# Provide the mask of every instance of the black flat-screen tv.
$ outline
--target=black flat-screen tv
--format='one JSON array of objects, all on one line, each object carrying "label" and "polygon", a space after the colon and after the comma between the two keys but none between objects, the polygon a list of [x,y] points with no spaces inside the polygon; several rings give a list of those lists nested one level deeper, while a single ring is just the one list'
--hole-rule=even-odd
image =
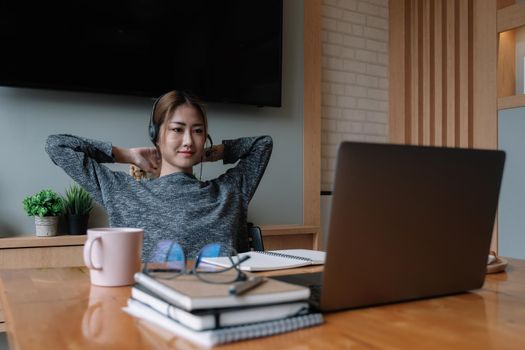
[{"label": "black flat-screen tv", "polygon": [[282,0],[48,0],[1,0],[0,5],[0,85],[123,94],[156,97],[171,89],[183,89],[198,95],[205,101],[247,104],[263,106],[281,106],[282,35]]}]

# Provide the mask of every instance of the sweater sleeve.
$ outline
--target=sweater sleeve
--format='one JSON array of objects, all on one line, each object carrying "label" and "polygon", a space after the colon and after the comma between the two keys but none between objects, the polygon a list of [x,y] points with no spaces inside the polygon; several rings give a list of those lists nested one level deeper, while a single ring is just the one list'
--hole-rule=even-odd
[{"label": "sweater sleeve", "polygon": [[238,163],[235,167],[228,170],[225,175],[228,179],[234,181],[241,189],[246,201],[249,202],[253,196],[265,171],[271,155],[273,146],[273,142],[271,136],[262,136],[258,137],[249,137],[223,141],[224,147],[224,164],[232,164],[238,161]]},{"label": "sweater sleeve", "polygon": [[59,166],[74,180],[90,193],[99,204],[104,204],[103,193],[105,189],[109,189],[115,177],[114,173],[108,168],[100,163],[113,163],[114,159],[112,155],[112,145],[106,142],[96,141],[71,135],[60,134],[62,135],[52,135],[48,137],[45,148],[52,161]]}]

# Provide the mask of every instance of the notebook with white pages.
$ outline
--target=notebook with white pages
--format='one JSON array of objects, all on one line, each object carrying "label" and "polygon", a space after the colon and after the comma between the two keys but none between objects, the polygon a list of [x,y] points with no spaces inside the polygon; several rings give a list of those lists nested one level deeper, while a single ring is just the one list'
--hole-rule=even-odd
[{"label": "notebook with white pages", "polygon": [[[288,249],[286,250],[260,251],[252,251],[239,254],[239,257],[250,256],[250,258],[243,262],[240,267],[242,271],[261,271],[285,269],[293,268],[311,265],[320,265],[325,263],[326,252],[304,249]],[[228,257],[218,257],[216,258],[203,258],[202,262],[213,265],[220,266],[228,266],[232,264]]]},{"label": "notebook with white pages", "polygon": [[308,301],[302,300],[294,302],[276,303],[254,306],[219,308],[213,308],[191,311],[184,310],[173,305],[151,291],[138,284],[132,287],[131,294],[131,298],[178,322],[187,327],[197,331],[257,322],[267,321],[299,315],[306,314],[309,309]]},{"label": "notebook with white pages", "polygon": [[248,324],[209,330],[197,331],[193,330],[145,305],[138,301],[129,298],[128,305],[122,309],[132,316],[148,322],[152,325],[151,329],[161,328],[171,333],[176,336],[184,338],[199,345],[207,347],[248,339],[257,338],[278,334],[285,333],[321,324],[324,322],[323,317],[321,313],[311,313],[262,322],[248,323]]},{"label": "notebook with white pages", "polygon": [[210,284],[202,281],[194,275],[185,274],[174,278],[156,278],[141,272],[137,272],[134,276],[136,283],[159,296],[175,306],[189,311],[213,308],[241,307],[300,301],[308,299],[310,295],[310,289],[306,287],[288,283],[281,282],[273,279],[268,279],[263,283],[251,289],[239,296],[230,294],[229,290],[231,286],[230,284]]}]

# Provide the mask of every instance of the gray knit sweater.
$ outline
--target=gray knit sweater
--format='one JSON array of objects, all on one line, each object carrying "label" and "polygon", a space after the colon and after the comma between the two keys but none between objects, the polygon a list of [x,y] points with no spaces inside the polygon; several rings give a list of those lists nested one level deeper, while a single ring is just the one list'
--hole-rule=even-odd
[{"label": "gray knit sweater", "polygon": [[131,227],[144,228],[145,234],[142,259],[147,260],[158,241],[166,239],[174,240],[184,247],[189,259],[193,259],[201,247],[208,243],[219,242],[235,248],[239,251],[248,250],[247,227],[247,213],[248,205],[255,192],[269,160],[272,149],[272,139],[268,136],[245,138],[224,141],[224,164],[232,164],[238,161],[237,165],[212,181],[200,181],[192,175],[184,173],[175,173],[151,180],[137,181],[124,172],[111,170],[101,163],[113,163],[112,143],[96,141],[70,135],[50,135],[46,143],[46,151],[54,163],[64,169],[66,173],[89,192],[107,211],[110,227]]}]

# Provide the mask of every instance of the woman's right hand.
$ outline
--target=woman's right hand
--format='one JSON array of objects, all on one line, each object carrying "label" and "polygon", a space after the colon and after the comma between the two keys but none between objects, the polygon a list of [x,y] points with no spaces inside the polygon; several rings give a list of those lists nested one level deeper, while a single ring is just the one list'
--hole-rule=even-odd
[{"label": "woman's right hand", "polygon": [[154,147],[139,147],[135,148],[129,148],[131,163],[135,165],[146,172],[151,173],[158,176],[160,172],[160,159],[158,155],[157,149]]},{"label": "woman's right hand", "polygon": [[158,176],[160,172],[160,159],[157,152],[156,148],[152,147],[144,147],[128,148],[124,148],[113,146],[113,155],[116,163],[127,163],[132,164],[138,167],[142,170],[152,174]]}]

